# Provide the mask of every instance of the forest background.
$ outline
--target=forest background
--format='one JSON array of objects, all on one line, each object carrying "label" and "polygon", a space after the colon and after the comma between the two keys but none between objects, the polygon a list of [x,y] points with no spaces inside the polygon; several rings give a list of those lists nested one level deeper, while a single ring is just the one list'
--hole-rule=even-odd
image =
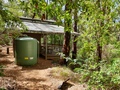
[{"label": "forest background", "polygon": [[[69,65],[68,66],[72,65],[76,66],[73,71],[80,73],[82,77],[80,80],[81,83],[86,83],[90,86],[89,89],[93,90],[93,88],[97,88],[97,90],[119,90],[120,86],[120,35],[120,4],[120,0],[39,0],[9,0],[6,3],[2,0],[0,0],[0,43],[3,44],[9,44],[10,40],[11,40],[9,37],[9,33],[12,33],[12,38],[20,35],[20,33],[17,29],[18,26],[24,29],[22,30],[26,29],[19,19],[20,16],[31,18],[38,18],[42,19],[43,15],[45,15],[45,18],[48,19],[55,20],[57,25],[61,25],[64,26],[64,33],[63,50],[63,54],[65,54],[65,64],[67,63],[68,64],[66,60],[70,61]],[[71,51],[70,44],[72,40],[71,35],[72,34],[70,33],[74,31],[80,33],[79,37],[75,36],[73,39],[73,46]]]}]

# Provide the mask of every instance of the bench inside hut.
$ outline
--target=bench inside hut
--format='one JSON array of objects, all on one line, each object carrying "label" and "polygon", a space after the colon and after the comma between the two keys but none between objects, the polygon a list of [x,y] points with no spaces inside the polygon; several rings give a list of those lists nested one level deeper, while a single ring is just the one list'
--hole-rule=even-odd
[{"label": "bench inside hut", "polygon": [[43,36],[43,38],[41,38],[41,47],[40,45],[41,49],[40,54],[45,57],[47,51],[47,58],[50,59],[59,59],[59,53],[63,52],[62,51],[62,45],[63,39],[63,35],[57,35],[53,34],[55,35],[51,34],[52,35]]}]

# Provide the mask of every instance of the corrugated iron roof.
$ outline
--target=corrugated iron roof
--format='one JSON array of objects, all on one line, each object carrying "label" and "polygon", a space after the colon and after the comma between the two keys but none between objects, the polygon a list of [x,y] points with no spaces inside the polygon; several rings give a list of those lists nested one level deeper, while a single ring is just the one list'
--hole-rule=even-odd
[{"label": "corrugated iron roof", "polygon": [[[28,31],[26,32],[37,33],[44,33],[45,34],[50,33],[54,33],[63,34],[64,32],[64,27],[63,26],[59,26],[54,24],[56,22],[54,21],[48,20],[42,21],[38,19],[22,18],[24,17],[20,18],[25,26],[27,27]],[[72,34],[78,35],[80,34],[76,32],[72,32]]]},{"label": "corrugated iron roof", "polygon": [[27,22],[23,21],[23,23],[27,28],[29,31],[34,31],[32,32],[36,31],[35,32],[50,33],[64,33],[64,27],[50,24],[44,23],[39,23],[31,22]]}]

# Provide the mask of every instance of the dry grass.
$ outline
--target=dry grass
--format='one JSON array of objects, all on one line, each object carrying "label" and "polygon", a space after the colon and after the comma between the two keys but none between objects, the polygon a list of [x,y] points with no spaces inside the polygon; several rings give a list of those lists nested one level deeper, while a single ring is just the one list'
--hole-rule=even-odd
[{"label": "dry grass", "polygon": [[52,68],[51,73],[52,76],[66,80],[66,79],[70,78],[70,82],[71,81],[75,83],[78,83],[79,82],[80,74],[76,73],[72,71],[68,68],[67,67],[63,67],[59,66],[60,67],[56,67]]}]

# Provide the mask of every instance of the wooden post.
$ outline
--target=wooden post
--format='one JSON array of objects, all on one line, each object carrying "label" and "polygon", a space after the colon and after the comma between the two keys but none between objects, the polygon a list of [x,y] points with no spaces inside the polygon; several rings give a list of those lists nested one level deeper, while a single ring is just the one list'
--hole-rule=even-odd
[{"label": "wooden post", "polygon": [[47,38],[47,34],[45,37],[45,58],[47,61],[47,41],[48,43]]},{"label": "wooden post", "polygon": [[13,54],[15,58],[15,47],[16,43],[15,45],[15,39],[13,37]]},{"label": "wooden post", "polygon": [[7,54],[9,54],[9,47],[7,47]]},{"label": "wooden post", "polygon": [[40,36],[39,43],[39,57],[41,53],[41,37],[43,36]]}]

